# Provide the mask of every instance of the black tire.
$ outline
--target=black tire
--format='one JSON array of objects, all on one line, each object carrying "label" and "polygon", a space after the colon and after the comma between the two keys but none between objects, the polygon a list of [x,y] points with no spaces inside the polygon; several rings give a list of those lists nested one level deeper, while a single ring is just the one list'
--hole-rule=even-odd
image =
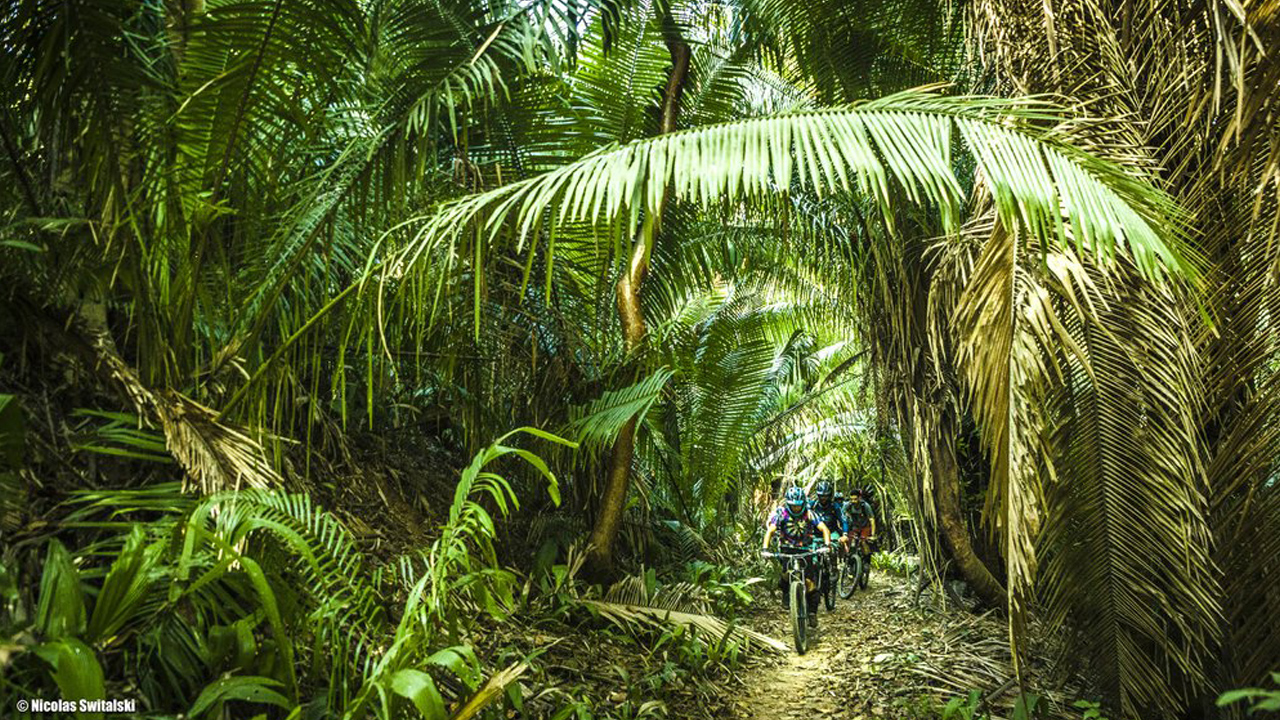
[{"label": "black tire", "polygon": [[[862,561],[861,573],[858,577],[858,584],[860,589],[864,590],[868,587],[870,570],[870,559],[868,556],[863,563]],[[860,560],[864,560],[861,557]]]},{"label": "black tire", "polygon": [[840,562],[839,577],[839,593],[841,598],[848,599],[852,596],[856,589],[857,585],[857,576],[854,561],[854,556],[851,555],[846,557]]},{"label": "black tire", "polygon": [[855,588],[860,588],[865,589],[866,586],[863,581],[865,570],[865,565],[863,556],[855,550],[852,556],[850,564],[852,568],[852,577]]},{"label": "black tire", "polygon": [[824,558],[823,573],[823,593],[826,610],[830,612],[834,611],[836,603],[836,580],[833,569],[833,561]]},{"label": "black tire", "polygon": [[804,583],[799,581],[793,581],[790,586],[790,612],[793,628],[794,642],[797,653],[803,655],[807,649],[807,601]]}]

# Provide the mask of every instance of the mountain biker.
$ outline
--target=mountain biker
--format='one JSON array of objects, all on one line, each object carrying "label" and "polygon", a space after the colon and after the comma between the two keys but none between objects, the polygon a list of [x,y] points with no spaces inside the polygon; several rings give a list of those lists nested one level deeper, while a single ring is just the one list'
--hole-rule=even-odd
[{"label": "mountain biker", "polygon": [[844,545],[856,547],[857,539],[872,539],[876,533],[876,521],[874,512],[869,504],[864,498],[863,490],[855,487],[850,494],[842,509],[842,516],[844,535],[841,539]]},{"label": "mountain biker", "polygon": [[[783,554],[795,554],[808,551],[820,531],[826,546],[831,545],[831,536],[829,528],[810,512],[807,498],[803,489],[794,485],[786,491],[783,504],[770,517],[763,543],[763,549],[768,552],[772,540],[776,534],[779,542],[779,552]],[[806,602],[808,609],[809,624],[816,627],[820,589],[817,581],[818,565],[807,557],[804,561],[806,584]],[[780,560],[784,570],[780,580],[784,606],[788,606],[790,601],[787,590],[787,576],[784,563]]]},{"label": "mountain biker", "polygon": [[875,487],[869,484],[862,486],[861,491],[862,500],[868,504],[872,511],[872,515],[875,516],[878,514],[878,505],[874,493]]},{"label": "mountain biker", "polygon": [[820,521],[824,523],[832,533],[838,536],[844,534],[844,526],[840,507],[834,502],[834,493],[832,484],[826,480],[820,480],[815,487],[815,499],[811,504],[810,509]]},{"label": "mountain biker", "polygon": [[[810,510],[818,520],[827,526],[833,536],[842,540],[845,532],[841,508],[835,501],[834,490],[831,482],[827,480],[820,480],[815,487],[815,498],[810,506]],[[826,581],[831,582],[832,578],[828,574]],[[823,587],[821,591],[825,592],[827,588]]]}]

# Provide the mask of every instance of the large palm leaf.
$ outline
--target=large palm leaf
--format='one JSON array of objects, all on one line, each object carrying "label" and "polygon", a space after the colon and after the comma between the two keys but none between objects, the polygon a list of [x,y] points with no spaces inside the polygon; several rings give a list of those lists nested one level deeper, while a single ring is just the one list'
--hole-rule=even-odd
[{"label": "large palm leaf", "polygon": [[793,181],[818,193],[856,191],[877,199],[887,212],[900,198],[937,207],[946,224],[955,227],[966,193],[954,164],[954,132],[974,155],[980,171],[976,181],[990,190],[1004,223],[1063,244],[1074,242],[1105,258],[1124,248],[1146,275],[1156,277],[1169,270],[1189,273],[1190,267],[1178,252],[1175,210],[1164,195],[1116,165],[1077,149],[1031,123],[1056,119],[1047,107],[1034,103],[908,93],[846,108],[786,114],[690,130],[601,150],[562,168],[453,203],[426,219],[422,228],[402,251],[395,272],[405,273],[441,240],[457,240],[464,229],[492,239],[511,221],[521,242],[545,222],[588,221],[606,224],[617,221],[633,231],[642,213],[658,207],[665,194],[704,205],[764,197],[791,189]]},{"label": "large palm leaf", "polygon": [[[1192,299],[1143,297],[1134,305],[1131,285],[1102,286],[1104,296],[1119,288],[1130,311],[1121,313],[1113,303],[1087,324],[1116,328],[1110,333],[1091,333],[1089,357],[1108,361],[1107,378],[1096,364],[1097,386],[1071,400],[1093,399],[1100,406],[1076,406],[1081,413],[1123,413],[1113,404],[1147,395],[1158,367],[1167,389],[1182,383],[1192,388],[1192,431],[1170,416],[1165,437],[1181,437],[1170,450],[1140,447],[1151,438],[1105,433],[1115,448],[1106,454],[1071,453],[1057,472],[1113,486],[1088,499],[1126,496],[1136,466],[1145,474],[1193,478],[1162,485],[1160,500],[1110,531],[1117,540],[1104,555],[1111,565],[1143,577],[1148,565],[1128,553],[1127,526],[1138,525],[1187,554],[1158,586],[1169,594],[1159,602],[1178,604],[1202,594],[1203,584],[1223,611],[1220,648],[1186,666],[1178,658],[1194,653],[1204,633],[1165,629],[1159,618],[1100,626],[1110,648],[1101,667],[1114,703],[1135,714],[1139,705],[1184,704],[1186,695],[1205,691],[1199,670],[1213,658],[1218,689],[1258,683],[1280,659],[1280,641],[1266,624],[1267,606],[1255,589],[1279,584],[1276,565],[1264,559],[1272,542],[1252,533],[1273,513],[1276,447],[1269,419],[1276,414],[1275,378],[1276,338],[1269,318],[1276,301],[1274,280],[1277,206],[1274,197],[1276,163],[1274,109],[1280,101],[1275,81],[1280,69],[1271,49],[1280,37],[1280,25],[1270,3],[1157,3],[1139,6],[1122,3],[1056,3],[1051,14],[1042,3],[993,0],[970,5],[973,44],[1003,87],[1015,92],[1060,92],[1108,117],[1106,132],[1137,149],[1134,161],[1160,167],[1165,188],[1191,211],[1198,250],[1208,262],[1209,295]],[[1093,599],[1057,595],[1097,618],[1100,597],[1116,601],[1106,612],[1114,619],[1152,602],[1102,592],[1105,582],[1094,586]],[[1202,540],[1205,521],[1212,532],[1215,559],[1222,565],[1221,584],[1202,578],[1204,549],[1173,542],[1161,528],[1179,528],[1184,537]],[[1175,660],[1151,664],[1132,633],[1168,634],[1169,643],[1156,643]],[[1191,361],[1158,351],[1178,346],[1172,333],[1195,343]],[[1122,396],[1112,383],[1116,377],[1135,377],[1131,363],[1143,368]],[[1207,619],[1202,598],[1181,611]],[[1176,467],[1164,452],[1189,460],[1190,466]],[[1173,312],[1191,319],[1184,327]],[[1057,510],[1071,516],[1075,504]],[[1073,521],[1062,518],[1059,533]],[[1213,328],[1200,324],[1206,314]]]}]

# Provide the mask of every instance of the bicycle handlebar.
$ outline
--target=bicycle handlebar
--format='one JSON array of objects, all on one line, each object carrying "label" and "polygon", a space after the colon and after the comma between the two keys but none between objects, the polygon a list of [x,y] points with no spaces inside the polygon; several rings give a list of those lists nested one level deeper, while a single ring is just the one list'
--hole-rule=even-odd
[{"label": "bicycle handlebar", "polygon": [[830,552],[831,548],[828,546],[824,546],[807,551],[790,553],[779,553],[765,550],[760,554],[765,558],[801,558]]}]

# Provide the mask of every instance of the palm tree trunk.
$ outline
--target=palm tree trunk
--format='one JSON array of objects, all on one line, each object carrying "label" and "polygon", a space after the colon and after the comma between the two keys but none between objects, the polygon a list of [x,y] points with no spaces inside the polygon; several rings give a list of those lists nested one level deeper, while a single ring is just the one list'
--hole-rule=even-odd
[{"label": "palm tree trunk", "polygon": [[[611,575],[614,569],[613,548],[626,503],[635,448],[636,422],[634,418],[624,425],[615,442],[602,501],[590,539],[591,547],[587,559],[588,572],[597,576]],[[617,307],[625,346],[629,355],[641,346],[646,330],[639,292],[648,271],[650,254],[658,229],[666,198],[646,217],[639,235],[632,249],[627,269],[616,285]],[[672,63],[664,93],[660,135],[676,130],[680,106],[680,100],[689,72],[692,49],[681,37],[668,16],[665,22],[668,48]]]},{"label": "palm tree trunk", "polygon": [[983,603],[993,608],[1004,608],[1007,602],[1006,590],[975,553],[962,513],[959,468],[955,453],[953,420],[951,410],[943,411],[939,425],[928,441],[934,481],[936,505],[943,538],[961,574]]}]

